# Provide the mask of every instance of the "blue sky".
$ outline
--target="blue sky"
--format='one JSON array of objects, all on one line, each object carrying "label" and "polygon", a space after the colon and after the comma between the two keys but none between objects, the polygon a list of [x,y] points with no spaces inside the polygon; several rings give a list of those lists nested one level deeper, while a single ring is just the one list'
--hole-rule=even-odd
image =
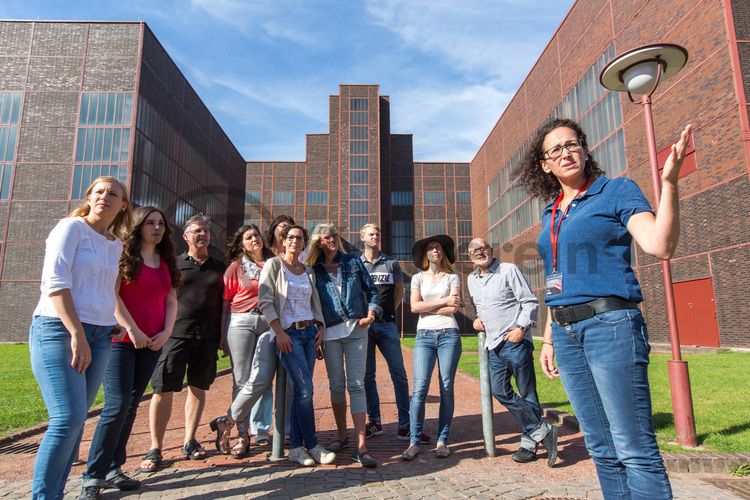
[{"label": "blue sky", "polygon": [[381,94],[390,96],[392,133],[413,133],[415,161],[470,161],[570,8],[573,0],[198,0],[3,0],[0,4],[0,19],[145,20],[247,160],[305,160],[305,134],[328,132],[328,95],[338,93],[338,84],[380,84]]}]

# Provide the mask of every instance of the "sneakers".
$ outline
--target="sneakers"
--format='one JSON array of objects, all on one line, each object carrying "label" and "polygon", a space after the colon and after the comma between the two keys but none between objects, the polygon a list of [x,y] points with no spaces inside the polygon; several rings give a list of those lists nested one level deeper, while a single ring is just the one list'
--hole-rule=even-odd
[{"label": "sneakers", "polygon": [[78,498],[78,500],[98,500],[101,498],[101,494],[102,486],[83,486],[81,493]]},{"label": "sneakers", "polygon": [[[410,427],[408,424],[407,426],[398,430],[397,439],[404,441],[409,441],[411,436],[410,433]],[[431,440],[430,436],[424,433],[421,433],[420,438],[420,444],[430,444]]]},{"label": "sneakers", "polygon": [[379,435],[383,433],[383,429],[381,424],[371,419],[367,424],[365,430],[365,438],[369,438],[373,436]]},{"label": "sneakers", "polygon": [[107,477],[106,482],[107,486],[118,489],[121,491],[132,491],[140,489],[141,483],[139,480],[133,479],[128,476],[118,469],[111,476]]},{"label": "sneakers", "polygon": [[514,454],[513,452],[512,458],[515,462],[522,463],[527,463],[535,460],[536,456],[535,452],[524,448],[519,448]]},{"label": "sneakers", "polygon": [[550,430],[542,441],[541,444],[546,448],[548,455],[547,459],[547,463],[548,467],[553,467],[556,462],[558,453],[557,449],[558,431],[557,426],[551,426]]},{"label": "sneakers", "polygon": [[308,454],[304,447],[298,447],[290,450],[288,456],[288,460],[299,464],[305,466],[311,466],[315,465],[316,461]]},{"label": "sneakers", "polygon": [[326,449],[320,445],[316,445],[315,447],[307,451],[309,455],[313,460],[319,464],[324,465],[332,463],[336,459],[336,454]]}]

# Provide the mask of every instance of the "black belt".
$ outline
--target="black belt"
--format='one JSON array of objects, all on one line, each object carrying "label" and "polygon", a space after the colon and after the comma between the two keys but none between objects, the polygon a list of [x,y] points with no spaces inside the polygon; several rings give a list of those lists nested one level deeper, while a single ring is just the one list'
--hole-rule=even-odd
[{"label": "black belt", "polygon": [[387,316],[389,317],[385,317],[378,319],[375,320],[375,323],[388,323],[395,322],[395,316]]},{"label": "black belt", "polygon": [[638,303],[627,301],[617,297],[602,297],[586,303],[568,306],[560,306],[552,308],[552,316],[555,322],[562,326],[566,326],[576,322],[591,318],[598,314],[610,311],[616,310],[638,308]]},{"label": "black belt", "polygon": [[250,311],[249,310],[250,314],[258,315],[262,315],[262,313],[260,309],[256,307]]}]

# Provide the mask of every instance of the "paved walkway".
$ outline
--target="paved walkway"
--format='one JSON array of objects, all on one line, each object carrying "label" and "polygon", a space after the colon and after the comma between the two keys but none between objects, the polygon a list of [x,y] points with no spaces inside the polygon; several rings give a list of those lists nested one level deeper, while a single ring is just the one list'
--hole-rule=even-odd
[{"label": "paved walkway", "polygon": [[[366,470],[352,462],[350,448],[340,453],[334,465],[309,468],[297,467],[286,461],[269,463],[270,447],[252,447],[250,457],[239,461],[213,453],[204,461],[186,461],[181,455],[184,390],[175,400],[173,417],[166,436],[164,454],[169,466],[154,474],[134,474],[144,483],[141,490],[128,495],[106,489],[104,498],[136,497],[173,499],[182,498],[296,498],[300,497],[339,498],[601,498],[593,466],[584,447],[582,436],[564,427],[560,429],[560,451],[557,467],[549,469],[543,455],[535,462],[523,465],[514,463],[509,456],[518,448],[517,428],[509,413],[497,404],[494,422],[498,457],[485,458],[481,430],[479,385],[475,379],[459,373],[456,380],[456,406],[450,442],[453,453],[448,459],[437,459],[427,445],[413,463],[401,462],[400,454],[408,443],[396,439],[396,411],[393,392],[386,365],[378,356],[378,376],[385,433],[368,440],[369,451],[381,464],[376,470]],[[39,435],[15,443],[20,453],[0,453],[0,498],[29,498],[35,445],[41,440]],[[670,474],[676,498],[705,499],[732,499],[741,498],[706,482],[720,477]],[[225,411],[231,395],[231,376],[222,376],[212,386],[198,437],[209,452],[213,451],[213,437],[207,422]],[[315,375],[315,401],[318,435],[323,445],[335,438],[324,363],[317,363]],[[129,458],[124,470],[129,473],[136,470],[143,454],[149,446],[146,402],[141,407],[129,445]],[[426,408],[426,431],[433,436],[436,432],[439,401],[437,380],[433,378]],[[65,496],[73,498],[80,492],[80,476],[84,467],[78,465],[72,469]],[[96,422],[95,418],[87,422],[80,456],[85,459]],[[411,369],[411,353],[406,349],[405,358],[408,374]]]}]

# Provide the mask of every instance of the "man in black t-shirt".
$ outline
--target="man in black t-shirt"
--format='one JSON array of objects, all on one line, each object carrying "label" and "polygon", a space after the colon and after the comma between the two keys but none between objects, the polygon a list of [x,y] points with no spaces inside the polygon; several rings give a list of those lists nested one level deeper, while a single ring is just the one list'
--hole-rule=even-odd
[{"label": "man in black t-shirt", "polygon": [[[142,471],[158,467],[164,434],[171,415],[173,393],[181,391],[184,378],[187,373],[188,392],[185,404],[186,419],[183,452],[188,459],[204,459],[205,451],[194,437],[205,405],[206,392],[216,377],[217,353],[221,343],[224,318],[223,297],[223,277],[225,266],[222,262],[214,259],[208,253],[211,238],[209,218],[199,215],[191,218],[185,223],[183,236],[188,246],[188,251],[177,258],[177,265],[181,272],[182,286],[177,294],[178,306],[177,318],[170,338],[165,345],[153,374],[152,383],[154,390],[150,414],[155,419],[151,423],[152,448],[142,464]],[[159,461],[155,455],[154,450],[159,451]]]},{"label": "man in black t-shirt", "polygon": [[[360,238],[364,246],[364,250],[361,259],[368,271],[378,291],[379,302],[384,314],[369,327],[368,338],[365,385],[368,419],[365,434],[368,438],[383,433],[380,414],[380,402],[375,379],[376,369],[375,351],[377,346],[387,363],[393,384],[398,414],[398,426],[397,439],[402,440],[410,440],[409,390],[407,377],[404,366],[399,333],[395,321],[395,308],[401,304],[404,292],[403,274],[397,260],[380,252],[380,228],[374,224],[367,224],[360,229]],[[420,443],[425,444],[430,442],[430,437],[423,433],[420,438]]]}]

